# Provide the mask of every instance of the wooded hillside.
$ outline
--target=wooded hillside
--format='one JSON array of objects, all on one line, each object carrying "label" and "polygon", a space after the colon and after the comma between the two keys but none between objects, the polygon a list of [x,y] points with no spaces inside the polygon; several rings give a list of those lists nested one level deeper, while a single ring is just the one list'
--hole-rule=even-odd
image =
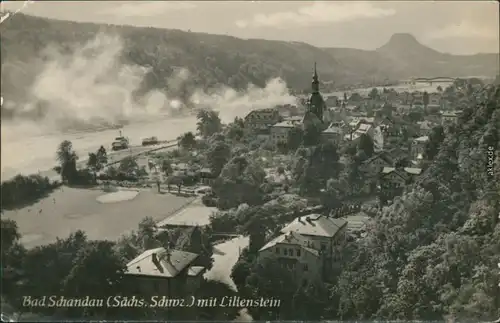
[{"label": "wooded hillside", "polygon": [[11,98],[22,94],[33,80],[41,66],[42,50],[51,43],[68,52],[75,44],[83,44],[100,32],[120,35],[126,43],[122,61],[152,68],[144,84],[146,89],[167,87],[167,79],[176,67],[185,67],[191,72],[190,83],[208,89],[223,84],[238,89],[245,88],[249,82],[261,87],[271,78],[282,77],[290,88],[299,90],[308,89],[313,62],[317,61],[324,90],[346,84],[382,82],[415,76],[451,76],[496,75],[499,55],[487,54],[468,56],[456,56],[439,53],[418,43],[414,36],[402,34],[394,37],[386,45],[375,51],[337,48],[322,49],[304,43],[253,39],[245,40],[234,37],[163,29],[68,22],[18,14],[3,23],[1,28],[2,94]]}]

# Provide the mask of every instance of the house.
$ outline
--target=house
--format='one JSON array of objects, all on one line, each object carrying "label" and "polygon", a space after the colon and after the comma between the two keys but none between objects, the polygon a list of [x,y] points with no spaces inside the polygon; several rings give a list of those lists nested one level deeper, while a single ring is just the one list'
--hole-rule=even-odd
[{"label": "house", "polygon": [[198,177],[203,184],[208,185],[212,185],[212,184],[215,180],[217,177],[210,168],[202,168],[196,173],[198,173]]},{"label": "house", "polygon": [[381,174],[380,181],[380,187],[386,189],[396,189],[402,187],[410,181],[411,181],[423,171],[419,168],[414,168],[406,167],[402,168],[388,167],[384,167]]},{"label": "house", "polygon": [[250,111],[244,119],[244,123],[247,128],[260,132],[261,131],[266,131],[273,125],[281,121],[281,117],[277,109],[273,109],[264,109],[254,110]]},{"label": "house", "polygon": [[263,170],[267,173],[265,178],[268,183],[278,185],[286,185],[288,184],[291,177],[291,175],[289,171],[284,170],[283,173],[279,173],[277,169],[275,168],[267,168]]},{"label": "house", "polygon": [[292,117],[298,115],[299,113],[298,107],[294,105],[289,104],[285,104],[283,105],[278,105],[276,108],[280,116],[285,117]]},{"label": "house", "polygon": [[333,143],[337,145],[342,141],[343,133],[343,132],[342,128],[337,125],[333,123],[331,123],[328,127],[328,128],[323,131],[321,135],[321,136],[324,141],[328,141]]},{"label": "house", "polygon": [[380,173],[384,167],[392,167],[394,164],[394,160],[391,156],[387,151],[381,151],[363,162],[359,169],[368,174],[373,175]]},{"label": "house", "polygon": [[401,114],[408,114],[411,110],[411,105],[409,104],[400,104],[396,105],[396,111]]},{"label": "house", "polygon": [[429,136],[429,135],[431,131],[435,124],[427,120],[424,121],[421,121],[417,122],[418,128],[417,130],[420,136]]},{"label": "house", "polygon": [[340,112],[338,108],[333,108],[329,107],[331,108],[326,108],[323,115],[323,121],[327,123],[329,123],[339,118],[340,114]]},{"label": "house", "polygon": [[380,121],[380,128],[384,137],[384,138],[397,137],[401,136],[401,126],[395,122],[392,118],[386,117]]},{"label": "house", "polygon": [[336,107],[340,106],[339,96],[329,96],[327,97],[326,98],[325,103],[327,107]]},{"label": "house", "polygon": [[321,254],[328,258],[334,258],[335,245],[345,243],[345,231],[348,223],[345,220],[328,217],[318,214],[311,214],[309,215],[297,218],[280,231],[284,234],[290,232],[298,233],[309,240],[309,247],[321,252]]},{"label": "house", "polygon": [[429,140],[429,136],[422,136],[413,140],[411,146],[411,158],[416,159],[422,159],[426,145]]},{"label": "house", "polygon": [[308,238],[304,237],[297,233],[290,231],[275,238],[269,242],[259,250],[259,258],[270,258],[277,259],[279,263],[292,271],[296,278],[300,279],[305,283],[308,281],[320,281],[323,274],[323,266],[324,262],[319,251],[310,246],[311,242]]},{"label": "house", "polygon": [[441,100],[442,94],[437,92],[433,92],[429,94],[429,105],[436,105],[440,106],[441,104]]},{"label": "house", "polygon": [[198,254],[172,249],[161,248],[150,249],[144,252],[126,265],[125,279],[130,290],[138,292],[144,295],[164,295],[168,296],[175,295],[180,292],[191,291],[195,291],[199,286],[206,268],[201,266],[192,266],[193,262],[198,258]]},{"label": "house", "polygon": [[455,124],[458,122],[458,118],[460,114],[459,112],[455,111],[451,112],[443,112],[441,115],[442,126],[443,125],[451,124]]},{"label": "house", "polygon": [[358,140],[364,133],[372,138],[373,138],[374,130],[374,129],[371,124],[360,123],[358,127],[355,131],[350,134],[346,134],[344,137],[345,140],[354,141]]},{"label": "house", "polygon": [[362,237],[366,231],[367,224],[371,221],[371,219],[368,215],[363,212],[358,212],[360,213],[342,218],[347,222],[347,229],[346,231],[349,237],[350,236],[356,238]]},{"label": "house", "polygon": [[270,131],[271,133],[270,138],[273,145],[277,146],[281,144],[286,144],[288,140],[288,134],[291,129],[297,127],[301,127],[302,123],[302,118],[291,118],[273,125]]},{"label": "house", "polygon": [[157,228],[175,228],[198,227],[204,227],[210,224],[210,216],[218,210],[214,207],[207,207],[203,205],[193,205],[185,208],[178,212],[173,215],[171,215],[156,224]]}]

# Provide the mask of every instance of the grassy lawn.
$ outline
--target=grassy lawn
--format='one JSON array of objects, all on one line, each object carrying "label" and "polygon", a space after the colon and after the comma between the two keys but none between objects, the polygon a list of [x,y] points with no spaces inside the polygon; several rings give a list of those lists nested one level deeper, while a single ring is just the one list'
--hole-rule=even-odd
[{"label": "grassy lawn", "polygon": [[169,194],[158,194],[153,191],[141,191],[134,199],[115,203],[100,204],[96,198],[107,193],[101,190],[80,189],[63,187],[46,198],[31,206],[12,211],[5,211],[1,218],[8,218],[17,222],[20,232],[23,236],[23,242],[27,248],[54,242],[57,237],[65,238],[72,232],[79,230],[85,231],[90,239],[103,239],[114,240],[120,237],[123,233],[137,229],[138,223],[144,218],[148,216],[158,221],[165,218],[191,200],[187,198],[174,196]]}]

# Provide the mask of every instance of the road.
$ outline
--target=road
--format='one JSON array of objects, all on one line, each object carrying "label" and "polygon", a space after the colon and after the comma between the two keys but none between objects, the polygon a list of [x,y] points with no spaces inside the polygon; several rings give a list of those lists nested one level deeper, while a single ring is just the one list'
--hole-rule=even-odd
[{"label": "road", "polygon": [[[214,260],[213,267],[203,276],[207,279],[223,282],[237,292],[237,288],[230,276],[233,267],[236,263],[242,250],[249,245],[249,237],[239,236],[238,237],[214,246],[215,251],[213,255]],[[247,308],[240,310],[239,316],[234,321],[241,322],[249,322],[253,321],[252,317],[248,314]]]},{"label": "road", "polygon": [[[176,141],[168,141],[162,144],[146,146],[132,146],[128,149],[117,151],[111,151],[107,153],[108,159],[108,166],[118,163],[125,158],[131,156],[138,156],[145,153],[163,149],[177,146]],[[39,175],[49,177],[47,178],[54,180],[54,179],[59,179],[59,175],[55,170],[51,169],[39,172],[38,173]],[[77,168],[82,168],[86,166],[87,160],[89,158],[81,158],[77,163]]]}]

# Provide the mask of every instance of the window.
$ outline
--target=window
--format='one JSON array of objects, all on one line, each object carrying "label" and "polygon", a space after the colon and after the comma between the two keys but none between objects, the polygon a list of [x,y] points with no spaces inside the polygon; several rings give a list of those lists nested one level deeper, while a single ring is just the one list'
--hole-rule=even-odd
[{"label": "window", "polygon": [[284,249],[284,255],[287,256],[288,254],[288,250],[286,249]]},{"label": "window", "polygon": [[308,270],[308,266],[309,265],[305,264],[303,266],[303,271],[307,272]]},{"label": "window", "polygon": [[279,254],[280,252],[280,251],[279,247],[276,247],[276,254]]},{"label": "window", "polygon": [[301,255],[301,253],[300,249],[297,249],[296,252],[298,257],[302,256]]},{"label": "window", "polygon": [[324,251],[326,250],[326,245],[323,243],[321,243],[321,250]]},{"label": "window", "polygon": [[289,255],[292,256],[293,256],[293,249],[289,249]]}]

